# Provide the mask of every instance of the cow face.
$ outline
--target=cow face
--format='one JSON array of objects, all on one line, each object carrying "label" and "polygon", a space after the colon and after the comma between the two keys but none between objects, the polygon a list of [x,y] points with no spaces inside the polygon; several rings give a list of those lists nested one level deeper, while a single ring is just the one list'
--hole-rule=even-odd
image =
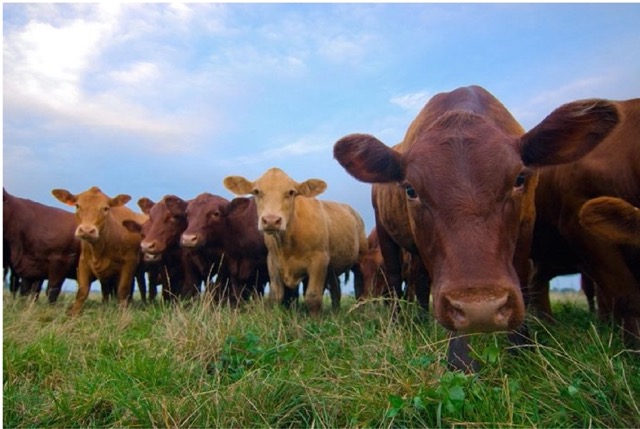
[{"label": "cow face", "polygon": [[150,217],[142,226],[141,233],[143,238],[140,245],[145,255],[145,260],[158,260],[167,248],[179,244],[181,235],[187,226],[187,217],[186,215],[187,203],[178,197],[171,195],[167,195],[160,201],[156,203],[147,198],[141,198],[138,202],[140,209]]},{"label": "cow face", "polygon": [[203,193],[188,203],[186,210],[188,225],[185,231],[182,233],[180,242],[182,246],[187,247],[215,246],[220,245],[224,232],[224,228],[223,209],[230,203],[226,199],[207,193]]},{"label": "cow face", "polygon": [[255,198],[258,216],[258,229],[269,234],[276,234],[285,232],[293,214],[295,200],[297,196],[314,197],[322,193],[326,188],[326,183],[318,179],[310,179],[300,183],[296,182],[280,169],[276,168],[271,168],[264,173],[262,177],[253,182],[239,176],[230,176],[224,179],[224,186],[236,195],[252,194]]},{"label": "cow face", "polygon": [[60,201],[76,208],[76,217],[78,225],[75,232],[76,237],[89,242],[97,242],[100,238],[100,233],[103,229],[106,220],[109,216],[109,213],[112,208],[125,205],[132,197],[122,194],[115,197],[111,198],[106,195],[97,187],[93,187],[88,190],[77,195],[71,194],[68,190],[58,189],[52,190],[52,194]]},{"label": "cow face", "polygon": [[442,325],[451,330],[465,332],[491,332],[517,328],[524,320],[524,304],[518,278],[513,265],[516,246],[521,233],[524,204],[532,201],[537,177],[532,167],[573,161],[586,153],[603,139],[618,121],[615,107],[604,101],[574,102],[557,110],[530,132],[520,138],[506,133],[496,126],[496,122],[472,113],[457,111],[445,113],[431,124],[423,126],[415,137],[415,143],[404,153],[396,152],[369,135],[349,135],[337,142],[334,148],[334,156],[348,172],[359,180],[371,183],[398,183],[398,192],[403,192],[413,238],[421,258],[431,277],[435,316]]}]

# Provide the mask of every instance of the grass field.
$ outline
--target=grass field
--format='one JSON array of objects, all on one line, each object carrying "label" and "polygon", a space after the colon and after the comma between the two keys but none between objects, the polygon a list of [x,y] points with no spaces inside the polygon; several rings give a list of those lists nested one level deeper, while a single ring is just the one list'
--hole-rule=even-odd
[{"label": "grass field", "polygon": [[480,335],[471,340],[483,368],[473,376],[446,370],[446,332],[432,320],[421,315],[413,305],[405,304],[399,321],[392,321],[388,307],[377,301],[362,305],[344,296],[340,312],[325,311],[320,321],[311,319],[300,310],[288,311],[253,302],[236,311],[199,302],[186,306],[144,305],[137,303],[125,310],[90,299],[81,316],[70,320],[64,313],[74,296],[67,293],[57,305],[13,299],[5,292],[3,299],[3,424],[10,427],[371,427],[640,427],[640,356],[623,348],[618,330],[597,320],[587,311],[584,297],[578,294],[553,295],[553,303],[558,322],[552,325],[529,320],[537,343],[528,350],[509,351],[504,335]]}]

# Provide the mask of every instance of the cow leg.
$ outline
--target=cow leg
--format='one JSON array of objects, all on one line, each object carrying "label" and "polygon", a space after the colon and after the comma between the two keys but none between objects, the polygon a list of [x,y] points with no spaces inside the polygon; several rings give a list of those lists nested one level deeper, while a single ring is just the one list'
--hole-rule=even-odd
[{"label": "cow leg", "polygon": [[333,270],[328,270],[331,271],[327,273],[327,282],[329,289],[331,300],[332,308],[334,311],[338,311],[340,307],[341,293],[340,284],[340,280]]},{"label": "cow leg", "polygon": [[55,303],[57,300],[61,292],[61,288],[64,281],[64,277],[61,279],[57,278],[53,279],[50,278],[48,284],[46,292],[47,297],[49,303]]},{"label": "cow leg", "polygon": [[452,370],[457,370],[469,373],[478,372],[480,368],[478,362],[471,357],[468,338],[465,336],[457,336],[454,332],[450,333],[447,359],[449,368]]},{"label": "cow leg", "polygon": [[[143,303],[147,303],[147,290],[145,274],[145,270],[141,264],[136,271],[135,277],[141,295],[141,299]],[[133,291],[132,289],[131,296],[133,296]]]},{"label": "cow leg", "polygon": [[308,288],[305,294],[305,303],[309,312],[312,317],[317,317],[320,315],[322,308],[322,302],[324,289],[327,276],[328,257],[323,255],[315,257],[309,267],[308,274],[309,279]]},{"label": "cow leg", "polygon": [[383,258],[387,279],[388,287],[383,296],[390,297],[393,295],[396,300],[402,297],[402,273],[403,261],[401,249],[389,235],[381,224],[376,221],[376,227],[378,235],[380,247]]},{"label": "cow leg", "polygon": [[77,277],[78,288],[75,299],[74,303],[69,311],[69,316],[74,316],[78,315],[82,308],[89,294],[90,290],[90,286],[92,279],[93,275],[88,265],[82,260],[80,260],[78,268],[78,279]]},{"label": "cow leg", "polygon": [[589,311],[590,313],[595,314],[596,310],[595,305],[595,283],[589,277],[582,273],[581,278],[581,289],[585,295],[587,300]]},{"label": "cow leg", "polygon": [[527,292],[530,310],[538,317],[547,321],[553,321],[553,319],[549,293],[551,277],[540,267],[538,265],[534,270],[528,288],[528,292]]},{"label": "cow leg", "polygon": [[117,292],[118,302],[121,307],[126,307],[132,295],[132,286],[133,284],[137,266],[137,260],[133,264],[129,263],[123,265],[121,269],[120,275],[118,281]]},{"label": "cow leg", "polygon": [[[283,303],[284,293],[284,285],[282,281],[280,273],[278,269],[277,262],[270,252],[267,257],[267,261],[270,281],[270,290],[268,299],[270,303],[275,304],[279,304]],[[296,288],[298,287],[296,284]]]},{"label": "cow leg", "polygon": [[423,264],[421,259],[414,254],[411,259],[409,278],[407,284],[413,284],[414,293],[419,305],[425,312],[429,312],[430,288],[430,279],[426,269]]},{"label": "cow leg", "polygon": [[100,282],[101,285],[102,301],[103,304],[108,302],[112,297],[115,297],[116,285],[116,279],[114,275],[110,277],[101,279]]}]

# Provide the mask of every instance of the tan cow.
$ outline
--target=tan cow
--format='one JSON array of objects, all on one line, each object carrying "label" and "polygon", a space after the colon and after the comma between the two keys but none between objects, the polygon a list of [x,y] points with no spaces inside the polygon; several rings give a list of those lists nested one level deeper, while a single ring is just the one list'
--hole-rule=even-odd
[{"label": "tan cow", "polygon": [[254,194],[257,205],[258,227],[263,233],[268,251],[268,266],[270,278],[270,299],[279,303],[283,301],[284,287],[295,288],[307,276],[309,281],[305,297],[307,308],[312,315],[318,315],[322,307],[322,297],[326,280],[333,289],[339,288],[337,276],[355,267],[361,255],[367,251],[367,240],[362,219],[354,209],[345,204],[319,200],[314,198],[326,189],[326,183],[318,179],[309,179],[299,184],[277,167],[266,171],[262,177],[253,182],[239,176],[230,176],[224,179],[224,186],[236,195]]},{"label": "tan cow", "polygon": [[583,205],[580,211],[579,216],[581,225],[591,233],[611,242],[636,246],[640,246],[640,209],[619,198],[611,197],[599,197],[590,200]]},{"label": "tan cow", "polygon": [[146,215],[136,213],[124,206],[132,197],[121,194],[111,199],[97,187],[93,187],[85,192],[75,195],[66,190],[60,189],[52,189],[52,193],[60,202],[76,207],[76,217],[78,225],[75,234],[81,241],[81,252],[78,267],[78,289],[75,301],[70,311],[70,315],[78,315],[90,291],[90,284],[95,277],[103,282],[115,277],[118,281],[117,288],[118,303],[126,305],[131,294],[133,281],[140,259],[140,248],[141,234],[128,231],[122,224],[124,220],[134,220],[142,225],[147,219]]}]

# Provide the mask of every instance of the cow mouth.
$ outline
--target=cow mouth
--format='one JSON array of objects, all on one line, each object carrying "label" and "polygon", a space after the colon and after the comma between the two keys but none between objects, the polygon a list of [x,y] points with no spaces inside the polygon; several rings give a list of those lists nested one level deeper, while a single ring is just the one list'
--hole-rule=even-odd
[{"label": "cow mouth", "polygon": [[76,237],[81,240],[91,243],[93,243],[97,242],[99,237],[89,234],[76,234]]},{"label": "cow mouth", "polygon": [[146,262],[156,262],[160,261],[162,257],[162,253],[153,254],[151,253],[146,253],[146,251],[143,255],[143,260]]}]

